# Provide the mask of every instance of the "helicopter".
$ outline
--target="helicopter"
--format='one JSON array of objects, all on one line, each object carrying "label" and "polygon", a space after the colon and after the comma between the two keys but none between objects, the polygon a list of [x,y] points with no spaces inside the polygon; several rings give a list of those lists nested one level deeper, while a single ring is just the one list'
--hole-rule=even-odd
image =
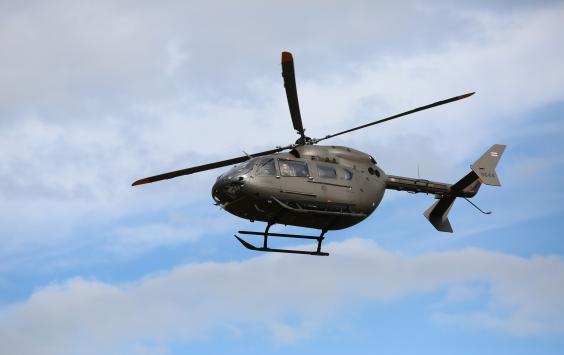
[{"label": "helicopter", "polygon": [[[326,256],[330,254],[321,250],[327,231],[348,228],[366,219],[379,205],[387,189],[434,195],[437,201],[423,213],[437,231],[453,233],[448,214],[456,198],[463,198],[484,214],[488,214],[468,199],[475,196],[482,184],[501,186],[495,169],[505,149],[506,145],[494,144],[470,167],[470,172],[454,184],[386,174],[371,155],[349,147],[317,145],[322,141],[421,111],[470,97],[474,92],[439,101],[356,127],[319,138],[306,137],[300,113],[293,58],[291,52],[283,52],[281,61],[283,81],[293,127],[299,136],[295,143],[256,153],[152,176],[135,181],[132,186],[140,185],[237,164],[226,172],[218,176],[212,188],[212,197],[216,205],[236,216],[253,222],[258,221],[267,223],[264,231],[238,231],[242,235],[252,235],[262,237],[262,246],[258,247],[235,234],[238,241],[246,248],[255,251]],[[269,244],[269,237],[315,240],[317,244],[314,250],[271,248]],[[320,234],[316,236],[269,232],[274,224],[290,225],[320,230]]]}]

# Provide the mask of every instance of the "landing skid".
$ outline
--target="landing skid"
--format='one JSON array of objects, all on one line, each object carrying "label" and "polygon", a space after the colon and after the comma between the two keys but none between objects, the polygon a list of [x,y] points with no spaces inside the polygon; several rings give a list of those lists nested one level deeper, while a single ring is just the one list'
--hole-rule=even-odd
[{"label": "landing skid", "polygon": [[[277,233],[269,233],[269,230],[272,224],[268,224],[265,232],[243,231],[239,231],[239,234],[263,236],[263,247],[257,247],[236,235],[235,236],[243,246],[250,250],[268,252],[288,253],[295,254],[303,254],[321,256],[328,256],[330,253],[321,252],[321,244],[324,239],[324,235],[328,230],[322,230],[320,236],[311,236]],[[268,237],[277,237],[301,239],[317,240],[317,251],[299,250],[287,249],[269,248],[268,245]]]}]

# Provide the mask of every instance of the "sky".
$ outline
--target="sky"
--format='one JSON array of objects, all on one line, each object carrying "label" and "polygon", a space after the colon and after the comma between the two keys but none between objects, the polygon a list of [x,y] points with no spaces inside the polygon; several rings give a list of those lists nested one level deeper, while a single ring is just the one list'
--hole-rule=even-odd
[{"label": "sky", "polygon": [[[390,354],[563,354],[564,348],[564,216],[562,178],[564,171],[564,1],[283,1],[52,1],[0,1],[0,344],[5,354],[313,354]],[[386,173],[423,178],[453,183],[469,172],[469,166],[494,143],[508,145],[497,169],[502,188],[483,186],[473,201],[492,215],[482,215],[463,200],[457,200],[450,214],[454,234],[437,233],[422,214],[434,201],[433,197],[388,191],[376,212],[353,228],[328,233],[325,242],[329,257],[257,253],[244,249],[232,236],[239,229],[262,230],[264,225],[239,219],[214,206],[209,190],[222,169],[132,188],[134,179],[268,149],[295,141],[281,77],[280,52],[293,52],[303,122],[309,136],[319,137],[449,97],[477,91],[471,98],[332,139],[329,144],[349,146],[371,154]],[[272,230],[310,234],[308,229],[276,226]]]}]

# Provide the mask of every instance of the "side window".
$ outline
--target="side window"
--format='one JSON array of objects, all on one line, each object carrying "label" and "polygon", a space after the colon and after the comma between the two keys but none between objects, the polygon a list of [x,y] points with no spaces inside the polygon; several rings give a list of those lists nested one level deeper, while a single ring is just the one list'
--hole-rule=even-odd
[{"label": "side window", "polygon": [[347,168],[343,168],[344,176],[345,180],[352,180],[353,173],[348,169]]},{"label": "side window", "polygon": [[300,177],[305,177],[309,176],[308,170],[307,163],[300,161],[291,160],[279,159],[279,165],[281,176]]},{"label": "side window", "polygon": [[318,173],[319,178],[332,178],[332,179],[336,178],[336,171],[334,167],[330,166],[322,165],[317,165]]},{"label": "side window", "polygon": [[274,159],[270,158],[268,158],[263,160],[258,164],[256,176],[275,176],[276,174],[276,169]]}]

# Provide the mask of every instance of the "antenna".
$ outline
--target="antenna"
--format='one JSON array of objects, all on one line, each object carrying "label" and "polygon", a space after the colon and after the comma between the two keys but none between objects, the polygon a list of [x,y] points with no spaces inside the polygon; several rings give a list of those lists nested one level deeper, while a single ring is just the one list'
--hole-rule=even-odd
[{"label": "antenna", "polygon": [[475,204],[467,198],[465,197],[463,197],[464,199],[465,200],[471,204],[473,206],[479,211],[482,213],[487,215],[492,214],[492,211],[485,211],[480,208]]}]

